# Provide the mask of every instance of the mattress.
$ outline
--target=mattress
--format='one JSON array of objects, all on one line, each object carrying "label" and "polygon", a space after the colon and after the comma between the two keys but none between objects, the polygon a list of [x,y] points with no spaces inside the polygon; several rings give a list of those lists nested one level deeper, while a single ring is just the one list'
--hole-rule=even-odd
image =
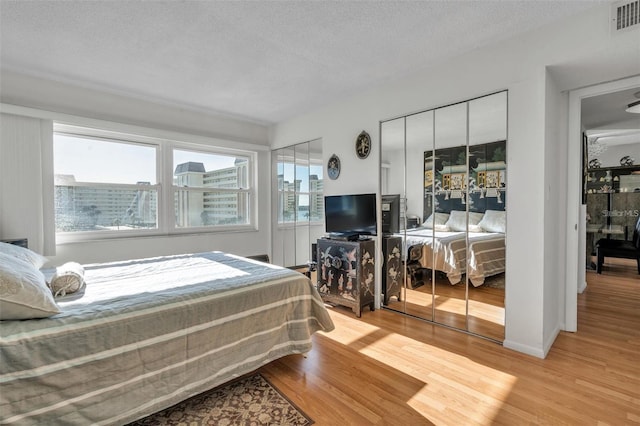
[{"label": "mattress", "polygon": [[58,301],[61,313],[46,319],[0,322],[0,424],[65,424],[70,425],[105,424],[123,424],[168,407],[178,402],[244,374],[285,355],[308,352],[311,348],[311,335],[317,331],[331,331],[334,326],[315,288],[307,277],[291,270],[220,252],[209,252],[98,264],[84,265],[87,285],[82,293],[69,295]]}]

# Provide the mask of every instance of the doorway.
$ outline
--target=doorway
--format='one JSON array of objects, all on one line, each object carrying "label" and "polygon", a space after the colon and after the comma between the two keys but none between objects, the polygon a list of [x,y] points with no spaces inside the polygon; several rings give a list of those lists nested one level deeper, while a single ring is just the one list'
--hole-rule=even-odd
[{"label": "doorway", "polygon": [[640,161],[640,115],[626,112],[627,105],[639,99],[634,96],[640,89],[640,76],[572,91],[569,96],[569,130],[567,234],[567,264],[577,266],[567,269],[567,279],[565,317],[565,331],[577,331],[577,294],[586,288],[586,278],[587,268],[593,268],[591,255],[597,241],[602,238],[630,239],[633,228],[626,222],[635,223],[634,216],[639,195],[634,192],[633,175]]}]

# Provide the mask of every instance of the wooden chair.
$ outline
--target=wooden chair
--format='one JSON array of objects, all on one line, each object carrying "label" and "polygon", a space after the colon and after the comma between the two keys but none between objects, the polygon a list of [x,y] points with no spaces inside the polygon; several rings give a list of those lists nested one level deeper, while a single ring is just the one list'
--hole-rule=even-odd
[{"label": "wooden chair", "polygon": [[596,244],[596,253],[597,257],[596,270],[597,274],[601,274],[605,256],[606,257],[612,257],[630,259],[636,259],[637,263],[638,271],[640,275],[640,216],[639,216],[634,229],[632,241],[621,240],[617,240],[602,238]]}]

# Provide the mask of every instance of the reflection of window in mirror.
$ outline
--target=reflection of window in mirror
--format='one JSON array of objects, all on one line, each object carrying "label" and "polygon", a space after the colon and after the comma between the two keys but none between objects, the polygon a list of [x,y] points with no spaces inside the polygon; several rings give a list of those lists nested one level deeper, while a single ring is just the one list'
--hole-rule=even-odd
[{"label": "reflection of window in mirror", "polygon": [[284,266],[297,266],[304,265],[312,259],[311,244],[324,234],[324,211],[323,178],[324,171],[321,139],[274,150],[272,155],[274,175],[272,184],[274,215],[272,245],[272,263]]}]

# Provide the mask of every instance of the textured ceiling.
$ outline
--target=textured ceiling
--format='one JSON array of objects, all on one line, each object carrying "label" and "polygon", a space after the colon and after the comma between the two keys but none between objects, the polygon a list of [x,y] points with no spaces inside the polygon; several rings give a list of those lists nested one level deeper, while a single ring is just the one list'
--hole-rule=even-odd
[{"label": "textured ceiling", "polygon": [[446,59],[584,11],[602,1],[355,1],[263,1],[22,1],[0,0],[0,68],[174,105],[230,115],[267,124],[281,121],[361,91],[431,66]]}]

